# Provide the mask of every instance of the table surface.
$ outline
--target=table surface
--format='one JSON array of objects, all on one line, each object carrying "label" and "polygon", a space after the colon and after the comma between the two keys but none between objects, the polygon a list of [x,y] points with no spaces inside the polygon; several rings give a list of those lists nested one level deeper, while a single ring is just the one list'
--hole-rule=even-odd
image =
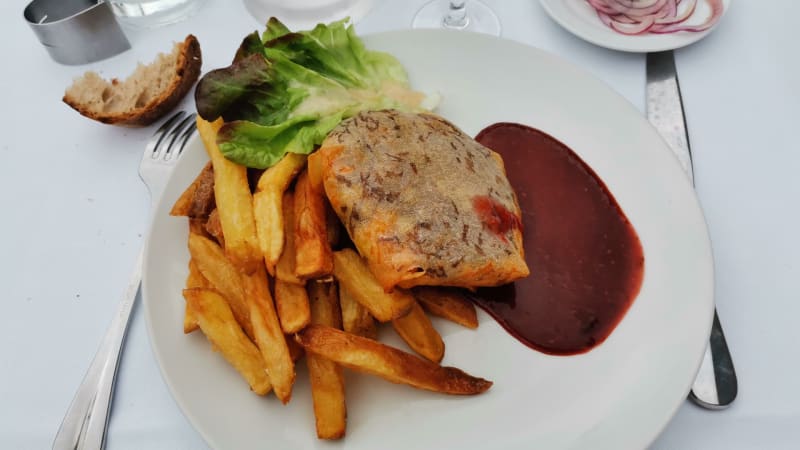
[{"label": "table surface", "polygon": [[[52,62],[22,18],[23,0],[0,2],[3,53],[8,59],[0,74],[5,96],[0,118],[0,204],[4,204],[0,265],[5,310],[0,315],[0,445],[7,449],[47,449],[115,310],[149,223],[150,197],[136,174],[142,147],[154,128],[126,129],[106,126],[84,119],[58,100],[72,79],[90,68],[108,77],[125,76],[138,61],[146,62],[191,31],[202,43],[205,70],[226,65],[244,33],[261,28],[239,1],[210,0],[195,16],[182,23],[153,30],[127,30],[133,49],[112,59],[85,66],[62,66]],[[686,402],[652,447],[656,449],[800,449],[800,329],[800,297],[798,293],[800,238],[800,182],[800,152],[793,134],[800,122],[800,42],[788,18],[800,12],[800,2],[737,0],[715,32],[697,44],[676,53],[694,157],[697,191],[704,209],[714,248],[717,303],[739,377],[740,397],[729,410],[709,412]],[[176,406],[163,382],[150,349],[141,310],[134,310],[117,386],[108,444],[111,449],[194,449],[207,447]],[[645,56],[601,49],[576,38],[549,19],[536,0],[487,1],[501,19],[504,37],[548,50],[590,71],[644,112]],[[361,33],[408,28],[414,13],[424,1],[379,1],[356,28]],[[193,108],[191,95],[182,106]]]}]

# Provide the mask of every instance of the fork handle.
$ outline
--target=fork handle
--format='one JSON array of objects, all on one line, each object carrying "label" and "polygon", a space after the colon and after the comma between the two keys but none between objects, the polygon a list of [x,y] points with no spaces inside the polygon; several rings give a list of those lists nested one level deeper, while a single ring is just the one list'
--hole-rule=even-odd
[{"label": "fork handle", "polygon": [[143,251],[140,251],[126,291],[118,306],[117,311],[90,366],[87,371],[66,413],[53,442],[53,450],[100,450],[104,448],[108,421],[122,345],[124,341],[133,305],[140,285],[142,270]]}]

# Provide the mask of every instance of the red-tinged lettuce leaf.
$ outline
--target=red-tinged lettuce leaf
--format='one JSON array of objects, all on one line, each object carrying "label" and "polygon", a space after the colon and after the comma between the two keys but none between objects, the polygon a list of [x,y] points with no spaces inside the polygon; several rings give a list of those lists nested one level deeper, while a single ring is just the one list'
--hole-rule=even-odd
[{"label": "red-tinged lettuce leaf", "polygon": [[279,161],[286,152],[309,154],[341,120],[364,110],[395,109],[418,111],[424,96],[409,89],[405,70],[392,55],[367,50],[352,28],[343,21],[318,26],[309,31],[292,32],[275,18],[268,21],[266,30],[260,38],[254,33],[244,39],[231,66],[210,72],[203,77],[197,87],[195,96],[198,112],[205,120],[213,121],[221,116],[226,123],[216,138],[220,149],[228,159],[249,167],[266,168]]},{"label": "red-tinged lettuce leaf", "polygon": [[235,55],[232,63],[235,63],[251,55],[255,54],[264,55],[264,46],[257,32],[253,32],[245,37]]}]

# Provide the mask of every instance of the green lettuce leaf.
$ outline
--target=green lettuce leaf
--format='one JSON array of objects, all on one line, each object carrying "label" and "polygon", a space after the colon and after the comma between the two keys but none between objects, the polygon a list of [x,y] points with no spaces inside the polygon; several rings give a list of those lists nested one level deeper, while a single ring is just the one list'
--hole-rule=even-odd
[{"label": "green lettuce leaf", "polygon": [[344,20],[325,25],[321,24],[309,31],[292,32],[276,19],[271,17],[263,34],[252,33],[244,39],[231,66],[207,73],[201,80],[195,92],[198,113],[206,120],[212,121],[222,117],[225,122],[217,137],[220,149],[228,159],[249,167],[266,168],[280,160],[286,152],[307,154],[313,151],[342,120],[364,110],[397,109],[417,112],[425,96],[410,89],[405,71],[400,63],[389,54],[367,50],[354,31]]}]

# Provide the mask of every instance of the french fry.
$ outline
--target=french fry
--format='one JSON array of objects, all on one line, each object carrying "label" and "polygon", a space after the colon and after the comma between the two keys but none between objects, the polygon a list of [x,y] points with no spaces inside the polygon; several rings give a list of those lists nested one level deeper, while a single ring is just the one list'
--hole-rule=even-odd
[{"label": "french fry", "polygon": [[302,346],[299,345],[294,338],[294,335],[285,335],[285,338],[288,349],[292,359],[295,363],[305,355],[305,352]]},{"label": "french fry", "polygon": [[257,185],[257,191],[253,198],[259,246],[268,270],[273,273],[284,246],[284,229],[282,213],[283,209],[282,204],[283,195],[294,178],[303,168],[306,162],[306,155],[287,153],[279,162],[265,171],[259,178]]},{"label": "french fry", "polygon": [[275,275],[276,279],[289,283],[305,286],[305,281],[298,278],[295,272],[296,260],[296,256],[294,226],[294,197],[292,191],[286,191],[283,195],[282,207],[283,211],[284,235],[285,237],[283,250],[277,262],[275,270]]},{"label": "french fry", "polygon": [[313,188],[309,181],[307,172],[302,172],[296,182],[294,195],[295,243],[296,264],[295,273],[301,279],[317,278],[330,275],[333,269],[332,251],[327,236],[325,201],[324,194],[320,191]]},{"label": "french fry", "polygon": [[254,340],[266,364],[270,380],[276,395],[285,405],[291,398],[292,388],[295,378],[294,364],[292,359],[274,307],[268,284],[268,280],[265,268],[261,266],[253,274],[247,275],[243,278],[245,289],[245,297],[248,304],[254,335]]},{"label": "french fry", "polygon": [[209,215],[207,220],[205,224],[205,230],[207,234],[215,239],[223,249],[225,247],[224,240],[224,236],[221,225],[220,221],[220,217],[217,209],[214,209]]},{"label": "french fry", "polygon": [[[316,423],[317,434],[320,439],[338,439],[344,436],[346,428],[346,410],[343,373],[342,368],[326,357],[315,354],[307,354],[307,363],[309,370]],[[327,327],[341,328],[341,320],[335,283],[320,283],[312,281],[308,283],[309,300],[311,307],[311,322]]]},{"label": "french fry", "polygon": [[275,190],[257,191],[253,196],[253,204],[259,247],[264,259],[265,264],[269,272],[273,274],[279,257],[283,250],[283,242],[284,238],[281,199],[282,194]]},{"label": "french fry", "polygon": [[207,223],[205,219],[195,218],[189,218],[189,232],[197,234],[204,237],[210,237],[206,229],[206,223]]},{"label": "french fry", "polygon": [[385,292],[360,256],[350,248],[334,252],[334,276],[339,282],[353,297],[357,301],[367,309],[374,318],[381,322],[387,322],[402,316],[409,312],[414,303],[414,297],[407,292],[397,289],[389,293]]},{"label": "french fry", "polygon": [[274,289],[275,303],[280,323],[284,333],[289,334],[295,333],[305,327],[310,321],[310,309],[308,295],[305,286],[285,282],[276,278]]},{"label": "french fry", "polygon": [[187,303],[185,306],[184,318],[183,323],[183,330],[184,334],[189,334],[195,331],[199,328],[195,315]]},{"label": "french fry", "polygon": [[484,379],[472,376],[455,367],[444,367],[427,360],[375,341],[321,325],[310,325],[296,335],[296,339],[306,350],[308,356],[317,355],[327,358],[345,367],[378,376],[392,382],[405,384],[421,389],[437,392],[460,395],[472,395],[484,392],[492,386],[492,382]]},{"label": "french fry", "polygon": [[[201,288],[213,288],[210,282],[203,276],[194,260],[190,259],[188,266],[189,272],[185,284],[186,289]],[[198,329],[197,320],[193,312],[187,302],[184,317],[184,333],[188,334]]]},{"label": "french fry", "polygon": [[213,164],[209,162],[196,178],[197,188],[194,192],[188,213],[189,217],[203,218],[207,218],[211,211],[215,208],[214,177]]},{"label": "french fry", "polygon": [[199,288],[206,288],[210,289],[214,288],[210,281],[202,274],[195,260],[191,258],[188,265],[189,269],[189,273],[187,277],[186,284],[186,289]]},{"label": "french fry", "polygon": [[213,182],[213,167],[210,161],[204,167],[194,180],[174,204],[170,212],[171,216],[180,216],[197,217],[202,218],[207,217],[214,205]]},{"label": "french fry", "polygon": [[326,232],[328,244],[332,249],[337,247],[340,243],[342,236],[344,232],[340,220],[333,209],[328,202],[325,202],[326,222]]},{"label": "french fry", "polygon": [[189,233],[189,250],[192,258],[203,275],[224,297],[229,303],[238,323],[244,330],[248,337],[254,338],[250,314],[244,291],[242,277],[240,273],[226,257],[222,249],[214,242],[209,239],[194,233]]},{"label": "french fry", "polygon": [[476,310],[474,304],[470,301],[460,292],[454,289],[447,288],[427,287],[420,287],[413,290],[414,295],[423,308],[432,314],[443,318],[468,328],[474,329],[478,327],[478,322]]},{"label": "french fry", "polygon": [[216,141],[217,133],[223,122],[221,118],[211,124],[198,116],[197,121],[197,128],[213,166],[214,176],[214,194],[222,228],[225,238],[225,253],[238,268],[246,273],[253,273],[262,259],[259,250],[253,208],[253,201],[248,182],[246,168],[227,159],[220,151]]},{"label": "french fry", "polygon": [[[325,162],[323,158],[323,152],[317,151],[308,156],[307,167],[309,176],[309,180],[313,188],[319,191],[323,191],[323,170]],[[329,151],[337,150],[337,152],[342,150],[343,146],[329,146],[324,148]]]},{"label": "french fry", "polygon": [[169,214],[172,216],[188,216],[191,206],[193,196],[197,189],[198,181],[196,178],[195,181],[186,188],[173,205]]},{"label": "french fry", "polygon": [[225,299],[217,291],[210,289],[196,288],[183,290],[183,294],[188,304],[196,316],[200,328],[212,344],[235,369],[243,376],[250,386],[251,390],[260,395],[266,395],[271,389],[270,379],[267,374],[267,368],[257,348],[248,338],[237,324],[232,312]]},{"label": "french fry", "polygon": [[307,288],[311,314],[311,324],[318,324],[341,329],[342,325],[341,311],[339,305],[336,284],[332,283],[312,281],[307,283]]},{"label": "french fry", "polygon": [[349,333],[372,339],[377,339],[377,330],[374,318],[370,314],[368,310],[355,300],[348,290],[341,286],[339,287],[339,298],[342,315],[343,330]]},{"label": "french fry", "polygon": [[275,189],[281,192],[285,191],[294,179],[297,174],[299,174],[306,165],[307,155],[292,153],[286,153],[286,155],[276,164],[265,171],[258,180],[257,189],[260,191]]},{"label": "french fry", "polygon": [[410,312],[404,316],[393,320],[392,324],[395,330],[411,349],[422,356],[434,362],[439,363],[444,356],[445,346],[440,334],[436,331],[431,322],[419,304],[415,301]]}]

